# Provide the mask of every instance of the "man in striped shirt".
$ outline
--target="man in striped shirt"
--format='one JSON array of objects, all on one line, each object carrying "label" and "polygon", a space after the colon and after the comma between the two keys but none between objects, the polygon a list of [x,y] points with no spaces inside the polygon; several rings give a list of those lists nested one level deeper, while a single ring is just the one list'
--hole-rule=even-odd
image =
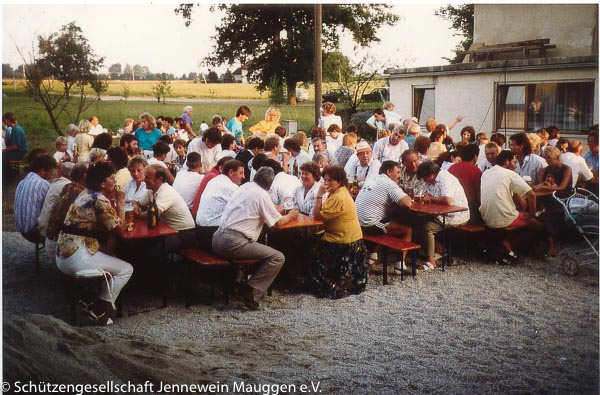
[{"label": "man in striped shirt", "polygon": [[16,187],[14,206],[15,224],[18,231],[22,234],[24,238],[33,243],[44,242],[44,237],[39,233],[37,221],[50,185],[49,181],[52,177],[53,173],[57,166],[56,160],[50,155],[44,154],[35,158],[32,162],[30,168],[30,172]]},{"label": "man in striped shirt", "polygon": [[[392,219],[390,213],[395,206],[410,208],[412,204],[410,197],[399,187],[398,182],[400,178],[400,169],[397,161],[387,160],[382,163],[379,171],[379,175],[371,182],[366,184],[360,191],[355,202],[360,225],[364,234],[374,234],[378,235],[387,234],[391,236],[398,237],[410,242],[412,237],[412,231],[411,226],[398,222],[395,218]],[[404,269],[403,264],[406,257],[406,251],[402,259],[395,263],[395,273],[398,274]]]}]

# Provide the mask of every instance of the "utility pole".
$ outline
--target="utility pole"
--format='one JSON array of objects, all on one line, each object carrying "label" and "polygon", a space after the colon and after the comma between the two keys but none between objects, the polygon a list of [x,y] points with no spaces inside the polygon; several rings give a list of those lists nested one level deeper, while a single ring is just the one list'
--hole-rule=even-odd
[{"label": "utility pole", "polygon": [[315,53],[314,60],[314,65],[315,97],[315,108],[314,112],[315,116],[315,125],[318,125],[319,120],[322,95],[322,54],[321,43],[322,21],[322,4],[314,4],[314,25],[315,36],[314,49]]}]

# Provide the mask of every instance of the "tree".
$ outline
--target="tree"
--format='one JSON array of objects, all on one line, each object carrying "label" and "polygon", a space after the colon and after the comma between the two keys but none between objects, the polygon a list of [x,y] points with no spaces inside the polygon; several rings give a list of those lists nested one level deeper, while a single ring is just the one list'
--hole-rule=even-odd
[{"label": "tree", "polygon": [[371,57],[367,55],[355,64],[346,68],[340,68],[339,71],[338,84],[339,88],[351,93],[348,97],[343,97],[342,102],[346,104],[348,109],[351,114],[355,113],[362,102],[362,96],[368,87],[370,82],[377,76],[377,69],[374,65]]},{"label": "tree", "polygon": [[338,51],[331,52],[323,52],[322,80],[326,82],[333,82],[340,81],[341,74],[346,72],[351,69],[350,59]]},{"label": "tree", "polygon": [[109,73],[120,74],[122,73],[122,65],[119,63],[118,63],[111,65],[108,69]]},{"label": "tree", "polygon": [[209,70],[209,72],[207,76],[207,81],[210,83],[215,83],[219,82],[219,78],[217,73],[214,71],[213,70]]},{"label": "tree", "polygon": [[137,79],[139,80],[143,79],[144,73],[144,71],[141,65],[137,64],[132,67],[133,80]]},{"label": "tree", "polygon": [[[265,5],[248,4],[232,5],[223,4],[211,6],[211,11],[220,10],[226,13],[216,31],[213,55],[205,59],[212,65],[244,63],[249,62],[248,76],[251,81],[258,82],[258,90],[263,91],[271,87],[271,81],[278,81],[286,87],[290,104],[295,104],[295,90],[298,82],[309,82],[313,80],[314,5],[308,4],[277,5],[273,4]],[[355,41],[363,47],[373,41],[379,41],[376,34],[379,27],[397,22],[399,17],[388,12],[392,5],[366,4],[350,4],[344,5],[324,4],[322,8],[323,12],[323,40],[325,49],[337,49],[341,28],[351,32]],[[186,21],[186,27],[191,23],[194,4],[182,4],[175,10],[176,14],[181,14]]]},{"label": "tree", "polygon": [[222,78],[223,82],[226,83],[231,83],[235,82],[235,80],[232,73],[229,69],[227,69]]},{"label": "tree", "polygon": [[167,79],[167,75],[168,74],[164,73],[157,74],[158,79],[158,83],[152,86],[152,88],[154,95],[157,99],[160,104],[161,98],[164,104],[165,102],[166,96],[170,95],[171,91],[171,82]]},{"label": "tree", "polygon": [[96,96],[97,100],[101,100],[100,96],[107,91],[109,86],[109,82],[105,80],[97,79],[95,80],[90,82],[90,85],[92,89],[96,94]]},{"label": "tree", "polygon": [[184,73],[183,73],[180,78],[180,80],[187,80],[188,78],[186,74]]},{"label": "tree", "polygon": [[188,75],[188,80],[195,80],[197,77],[198,76],[196,72],[190,72]]},{"label": "tree", "polygon": [[18,72],[15,71],[10,64],[4,63],[2,65],[2,74],[3,78],[14,78],[12,77],[18,75]]},{"label": "tree", "polygon": [[441,7],[435,14],[452,23],[452,28],[459,32],[453,34],[453,36],[460,36],[464,37],[463,41],[452,51],[456,53],[454,59],[444,58],[452,64],[461,63],[466,55],[457,52],[468,50],[473,42],[474,24],[474,4],[464,4],[455,6],[449,5],[445,7]]},{"label": "tree", "polygon": [[[66,118],[66,123],[76,123],[79,119],[81,114],[95,102],[94,98],[89,98],[84,87],[88,85],[99,87],[97,71],[103,64],[104,58],[97,58],[80,28],[73,22],[62,27],[59,32],[52,33],[48,37],[38,36],[39,56],[31,61],[26,68],[26,88],[28,93],[37,102],[42,104],[49,116],[55,130],[58,134],[62,136],[62,128],[60,123]],[[61,84],[59,90],[55,89],[55,83]],[[24,54],[20,54],[25,62]]]}]

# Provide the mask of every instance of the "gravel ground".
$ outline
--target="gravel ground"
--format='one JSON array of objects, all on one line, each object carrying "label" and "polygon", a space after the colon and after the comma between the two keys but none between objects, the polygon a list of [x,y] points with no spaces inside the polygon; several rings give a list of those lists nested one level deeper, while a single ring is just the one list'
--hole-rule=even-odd
[{"label": "gravel ground", "polygon": [[[545,393],[597,394],[599,390],[598,270],[588,269],[573,278],[563,275],[557,263],[526,259],[518,266],[496,266],[473,261],[466,265],[420,274],[416,280],[392,277],[392,285],[382,286],[379,266],[371,273],[369,286],[363,294],[335,301],[319,299],[307,294],[278,291],[272,297],[262,296],[260,312],[248,312],[236,304],[226,305],[218,301],[212,306],[197,304],[186,310],[180,296],[171,297],[168,307],[162,309],[158,293],[132,293],[127,300],[128,315],[109,327],[74,327],[68,324],[69,314],[59,287],[57,270],[46,265],[38,277],[32,275],[33,247],[15,233],[3,232],[3,295],[4,381],[30,380],[61,383],[146,382],[175,384],[218,383],[227,385],[232,393],[234,384],[295,384],[299,393],[300,385],[318,385],[323,394],[372,393],[385,394],[408,393]],[[275,393],[274,388],[262,389],[258,393]]]}]

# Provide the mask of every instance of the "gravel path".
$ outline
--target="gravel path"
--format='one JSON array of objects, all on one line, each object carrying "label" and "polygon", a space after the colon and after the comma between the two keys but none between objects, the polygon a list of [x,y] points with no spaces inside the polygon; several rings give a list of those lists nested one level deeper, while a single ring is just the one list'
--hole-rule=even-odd
[{"label": "gravel path", "polygon": [[475,262],[441,271],[422,273],[416,280],[392,278],[392,285],[382,286],[380,273],[371,274],[366,292],[337,301],[318,299],[311,295],[278,291],[272,297],[262,296],[260,312],[248,312],[234,304],[227,306],[219,302],[212,306],[197,304],[186,310],[179,296],[170,299],[168,308],[161,308],[158,294],[132,294],[126,303],[129,316],[120,319],[111,327],[73,327],[64,321],[70,317],[57,284],[59,277],[54,268],[46,266],[39,277],[32,276],[33,246],[14,233],[3,232],[4,381],[31,379],[40,381],[71,383],[115,381],[120,382],[218,383],[228,385],[231,392],[235,383],[272,384],[318,385],[323,394],[373,393],[382,394],[413,393],[467,394],[478,393],[550,393],[597,394],[599,390],[598,271],[590,269],[573,278],[563,275],[557,263],[525,259],[518,267],[496,266]]}]

